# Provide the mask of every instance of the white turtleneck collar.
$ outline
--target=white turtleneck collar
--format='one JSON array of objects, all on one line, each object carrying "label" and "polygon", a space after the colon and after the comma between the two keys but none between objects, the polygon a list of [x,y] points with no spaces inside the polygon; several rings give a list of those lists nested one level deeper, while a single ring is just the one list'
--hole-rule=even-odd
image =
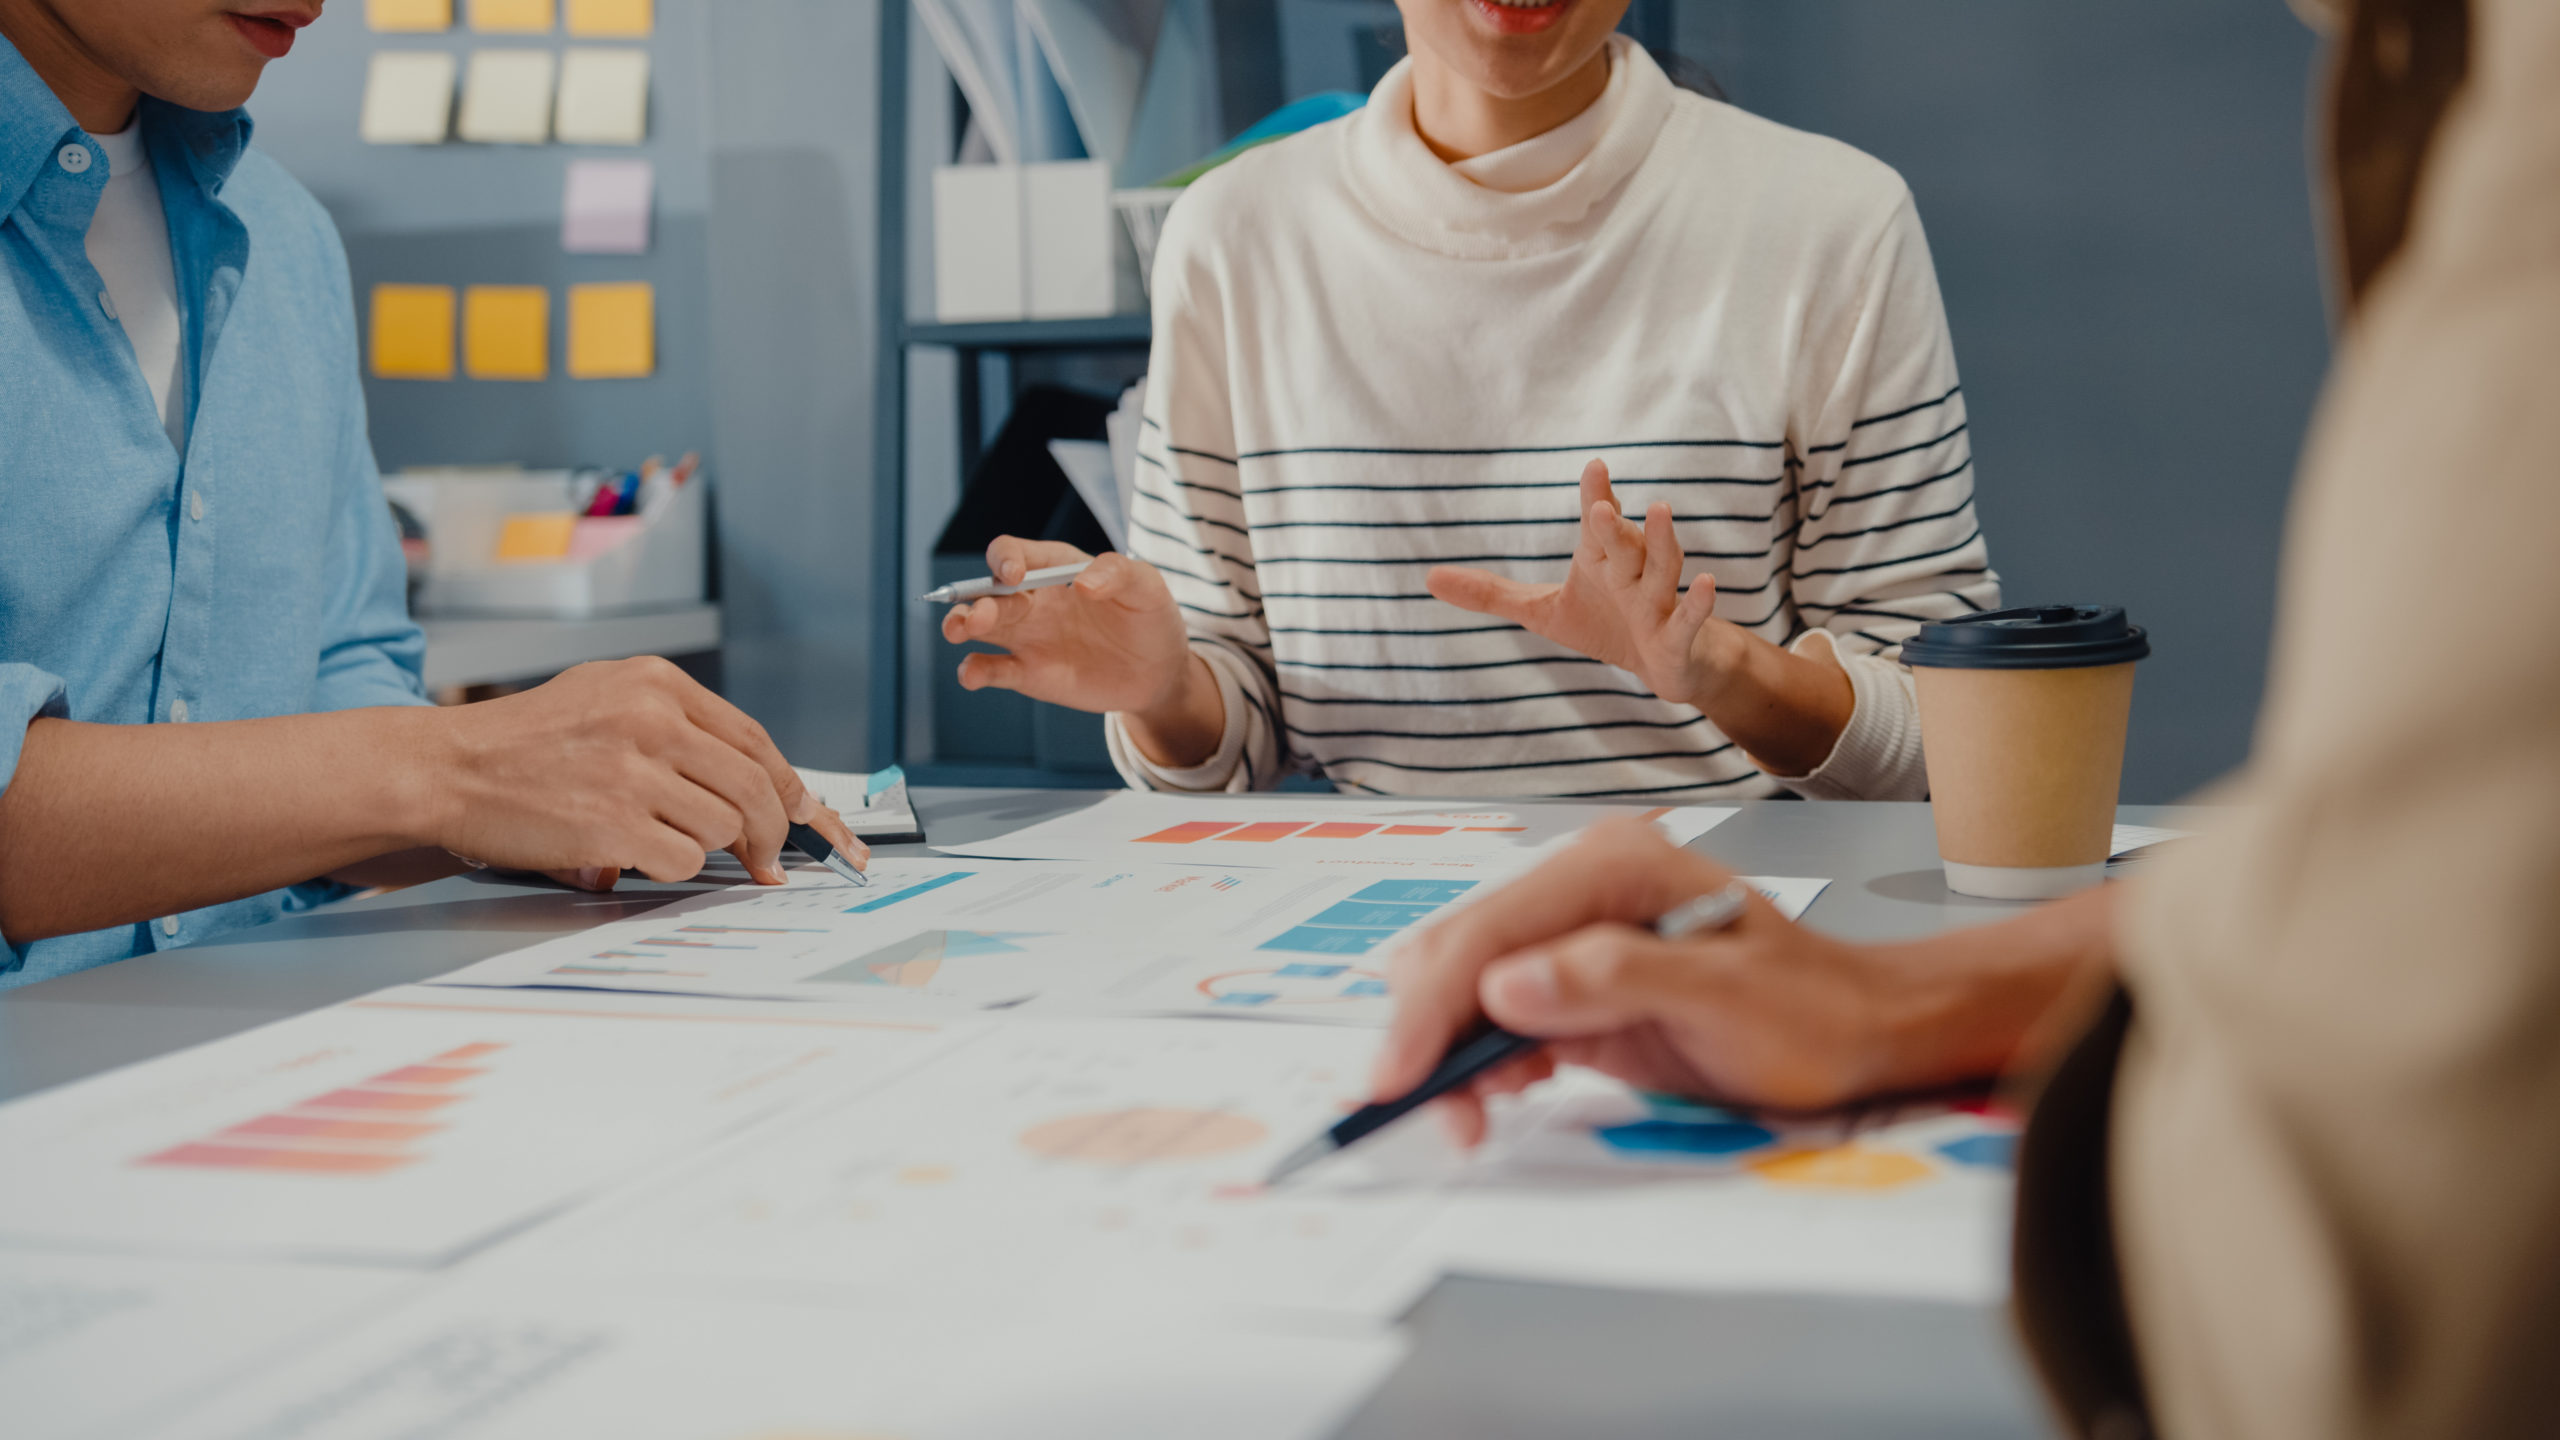
[{"label": "white turtleneck collar", "polygon": [[1411,58],[1399,62],[1377,85],[1367,106],[1346,122],[1345,162],[1349,186],[1381,224],[1413,243],[1463,258],[1502,258],[1541,253],[1567,243],[1567,231],[1630,175],[1648,152],[1671,113],[1673,86],[1648,54],[1623,35],[1610,39],[1610,78],[1599,99],[1565,124],[1515,145],[1451,166],[1432,153],[1415,129]]}]

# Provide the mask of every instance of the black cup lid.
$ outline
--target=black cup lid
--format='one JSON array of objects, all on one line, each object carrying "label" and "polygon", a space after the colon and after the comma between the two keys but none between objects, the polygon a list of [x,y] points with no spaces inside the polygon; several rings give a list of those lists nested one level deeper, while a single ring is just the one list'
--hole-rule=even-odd
[{"label": "black cup lid", "polygon": [[2044,606],[1986,612],[1947,622],[1925,624],[1903,648],[1901,658],[1906,665],[1974,669],[2044,669],[2107,666],[2139,660],[2151,652],[2144,629],[2129,624],[2121,606]]}]

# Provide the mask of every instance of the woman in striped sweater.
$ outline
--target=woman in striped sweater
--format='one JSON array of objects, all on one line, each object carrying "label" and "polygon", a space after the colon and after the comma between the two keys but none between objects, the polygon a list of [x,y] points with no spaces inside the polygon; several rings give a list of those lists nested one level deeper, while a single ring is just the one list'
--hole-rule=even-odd
[{"label": "woman in striped sweater", "polygon": [[[1917,713],[1895,648],[1923,622],[1996,607],[1999,591],[1974,514],[1964,407],[1933,270],[1909,192],[1891,169],[1855,151],[1675,88],[1643,50],[1612,34],[1626,0],[1402,0],[1410,51],[1358,114],[1250,152],[1197,182],[1170,215],[1153,270],[1155,327],[1129,557],[1104,556],[1072,586],[974,603],[946,616],[945,637],[1004,646],[962,661],[961,680],[1108,714],[1113,757],[1134,786],[1191,791],[1267,788],[1293,770],[1373,793],[1707,798],[1797,793],[1816,798],[1917,798],[1925,794]],[[1066,547],[1005,538],[988,556],[998,579],[1080,557]]]}]

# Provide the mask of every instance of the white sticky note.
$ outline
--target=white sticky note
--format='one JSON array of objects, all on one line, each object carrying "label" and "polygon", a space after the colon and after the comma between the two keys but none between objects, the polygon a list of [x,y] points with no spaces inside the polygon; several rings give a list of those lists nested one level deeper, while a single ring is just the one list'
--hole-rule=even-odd
[{"label": "white sticky note", "polygon": [[550,52],[541,50],[485,49],[473,52],[466,78],[458,128],[462,139],[485,143],[541,143],[549,138],[555,60]]},{"label": "white sticky note", "polygon": [[371,144],[437,144],[446,140],[456,71],[454,55],[443,51],[385,51],[375,52],[370,59],[360,121],[360,138]]},{"label": "white sticky note", "polygon": [[646,159],[574,159],[568,165],[563,211],[562,246],[565,252],[591,254],[643,254],[648,250],[654,185],[654,165]]},{"label": "white sticky note", "polygon": [[577,47],[566,50],[562,65],[555,129],[561,143],[636,145],[646,140],[649,53],[642,49]]}]

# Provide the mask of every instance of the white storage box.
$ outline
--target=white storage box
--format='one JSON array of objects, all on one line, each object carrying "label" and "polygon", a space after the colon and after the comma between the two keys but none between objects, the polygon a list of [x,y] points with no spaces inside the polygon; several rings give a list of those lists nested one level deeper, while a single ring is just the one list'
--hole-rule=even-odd
[{"label": "white storage box", "polygon": [[552,560],[497,561],[499,536],[512,515],[577,510],[593,472],[452,469],[405,472],[385,479],[385,492],[417,516],[428,532],[429,568],[416,605],[421,615],[580,618],[700,602],[706,589],[707,480],[698,476],[633,517],[610,517],[609,543],[582,557]]}]

